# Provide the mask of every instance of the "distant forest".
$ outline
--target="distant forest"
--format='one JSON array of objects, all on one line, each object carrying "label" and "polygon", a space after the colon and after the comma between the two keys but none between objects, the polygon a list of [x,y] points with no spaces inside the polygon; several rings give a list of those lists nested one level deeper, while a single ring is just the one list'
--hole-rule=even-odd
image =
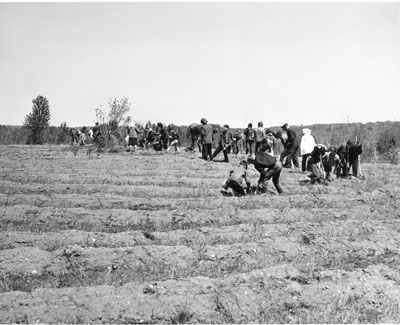
[{"label": "distant forest", "polygon": [[[303,128],[308,128],[312,130],[311,134],[315,137],[317,142],[329,146],[338,146],[349,139],[361,141],[363,148],[362,158],[364,162],[384,162],[396,164],[400,163],[400,122],[389,122],[353,123],[321,124],[308,125],[291,126],[301,138]],[[0,144],[4,145],[17,144],[27,144],[27,137],[25,130],[22,126],[12,126],[0,125]],[[71,144],[70,129],[64,122],[59,127],[51,126],[45,131],[44,138],[44,143],[53,144]],[[188,146],[190,139],[188,132],[188,126],[172,126],[177,130],[180,137],[180,145],[184,147]],[[123,138],[125,137],[125,129],[121,127],[120,130],[121,135],[120,140],[122,145]],[[268,128],[273,131],[277,131],[281,128],[278,126]],[[221,130],[221,125],[213,125],[214,129]],[[232,132],[239,131],[241,129],[232,129]],[[156,124],[153,124],[154,128],[156,128]],[[139,129],[142,126],[138,125]]]}]

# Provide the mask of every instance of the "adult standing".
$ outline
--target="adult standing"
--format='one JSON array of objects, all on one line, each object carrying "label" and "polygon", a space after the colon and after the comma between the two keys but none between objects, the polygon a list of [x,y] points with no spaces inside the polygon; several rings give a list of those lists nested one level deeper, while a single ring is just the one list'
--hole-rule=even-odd
[{"label": "adult standing", "polygon": [[296,132],[290,128],[290,127],[287,122],[281,127],[287,134],[287,140],[285,144],[285,148],[280,157],[280,161],[283,162],[283,161],[286,156],[286,162],[284,166],[283,167],[287,168],[291,168],[291,164],[293,160],[294,167],[299,168],[299,163],[297,153],[299,147],[299,143]]},{"label": "adult standing", "polygon": [[306,172],[307,170],[307,160],[310,156],[311,153],[316,145],[315,139],[311,134],[311,130],[307,128],[303,128],[302,131],[303,135],[301,139],[300,146],[300,153],[302,157],[302,172]]},{"label": "adult standing", "polygon": [[203,118],[201,120],[201,125],[200,134],[202,146],[202,158],[205,160],[210,159],[211,162],[212,160],[212,151],[213,133],[212,126],[208,124],[208,123],[207,119]]},{"label": "adult standing", "polygon": [[163,149],[167,150],[168,148],[169,135],[168,132],[167,128],[160,122],[157,124],[158,128],[158,133],[160,134],[160,138],[162,143]]},{"label": "adult standing", "polygon": [[356,143],[352,142],[354,141],[348,140],[346,144],[348,152],[349,171],[351,167],[352,170],[352,176],[357,177],[358,177],[359,157],[359,156],[362,152],[362,145],[357,141]]},{"label": "adult standing", "polygon": [[230,149],[233,140],[231,132],[229,130],[229,125],[224,125],[222,130],[220,134],[220,137],[218,145],[213,154],[213,159],[217,157],[218,154],[222,151],[224,155],[224,162],[228,163],[229,161],[228,156],[228,152]]},{"label": "adult standing", "polygon": [[253,149],[252,149],[255,137],[255,132],[253,128],[252,127],[252,123],[249,123],[247,128],[244,130],[243,134],[245,135],[246,147],[246,154],[250,154],[252,157],[253,151]]},{"label": "adult standing", "polygon": [[242,154],[242,147],[241,143],[242,143],[243,132],[240,128],[240,130],[235,130],[232,135],[232,140],[233,138],[232,145],[233,154],[237,155],[240,151],[240,154]]},{"label": "adult standing", "polygon": [[140,131],[135,124],[131,127],[128,127],[127,131],[128,133],[129,138],[128,141],[129,151],[133,152],[137,151],[138,139],[138,134],[141,133]]},{"label": "adult standing", "polygon": [[259,121],[261,122],[258,122],[258,126],[256,130],[255,131],[255,153],[257,153],[261,145],[262,140],[265,138],[266,134],[265,135],[265,130],[263,127],[263,122]]},{"label": "adult standing", "polygon": [[167,150],[168,153],[170,149],[173,145],[175,149],[175,153],[180,151],[178,147],[179,140],[179,136],[178,132],[174,129],[172,129],[171,132],[170,137],[169,135],[170,140],[170,144]]}]

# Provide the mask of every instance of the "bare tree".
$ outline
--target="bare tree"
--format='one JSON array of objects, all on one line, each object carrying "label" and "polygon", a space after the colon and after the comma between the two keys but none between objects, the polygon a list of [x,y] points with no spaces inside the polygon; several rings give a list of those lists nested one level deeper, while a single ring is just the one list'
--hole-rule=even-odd
[{"label": "bare tree", "polygon": [[102,129],[102,133],[107,134],[109,139],[111,138],[111,135],[120,139],[121,137],[118,131],[121,124],[128,124],[132,121],[130,116],[126,116],[130,109],[130,105],[129,98],[125,97],[121,99],[114,98],[109,100],[109,109],[107,110],[103,109],[102,106],[96,109],[96,117]]}]

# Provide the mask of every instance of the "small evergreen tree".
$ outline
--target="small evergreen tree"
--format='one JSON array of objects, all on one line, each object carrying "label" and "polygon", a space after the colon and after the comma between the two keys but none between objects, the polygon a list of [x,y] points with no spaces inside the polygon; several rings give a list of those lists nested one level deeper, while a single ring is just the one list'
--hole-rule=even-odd
[{"label": "small evergreen tree", "polygon": [[46,97],[39,95],[32,101],[33,105],[32,112],[25,116],[24,127],[28,134],[27,143],[32,144],[43,144],[43,134],[45,130],[49,127],[50,115],[49,103]]}]

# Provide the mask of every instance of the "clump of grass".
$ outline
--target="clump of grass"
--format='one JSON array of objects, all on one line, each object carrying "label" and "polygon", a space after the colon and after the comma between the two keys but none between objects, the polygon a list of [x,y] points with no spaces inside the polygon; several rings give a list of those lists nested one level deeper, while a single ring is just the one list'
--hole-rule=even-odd
[{"label": "clump of grass", "polygon": [[171,317],[170,322],[172,324],[187,324],[191,319],[193,317],[193,313],[191,313],[186,309],[185,309],[178,311],[176,314]]}]

